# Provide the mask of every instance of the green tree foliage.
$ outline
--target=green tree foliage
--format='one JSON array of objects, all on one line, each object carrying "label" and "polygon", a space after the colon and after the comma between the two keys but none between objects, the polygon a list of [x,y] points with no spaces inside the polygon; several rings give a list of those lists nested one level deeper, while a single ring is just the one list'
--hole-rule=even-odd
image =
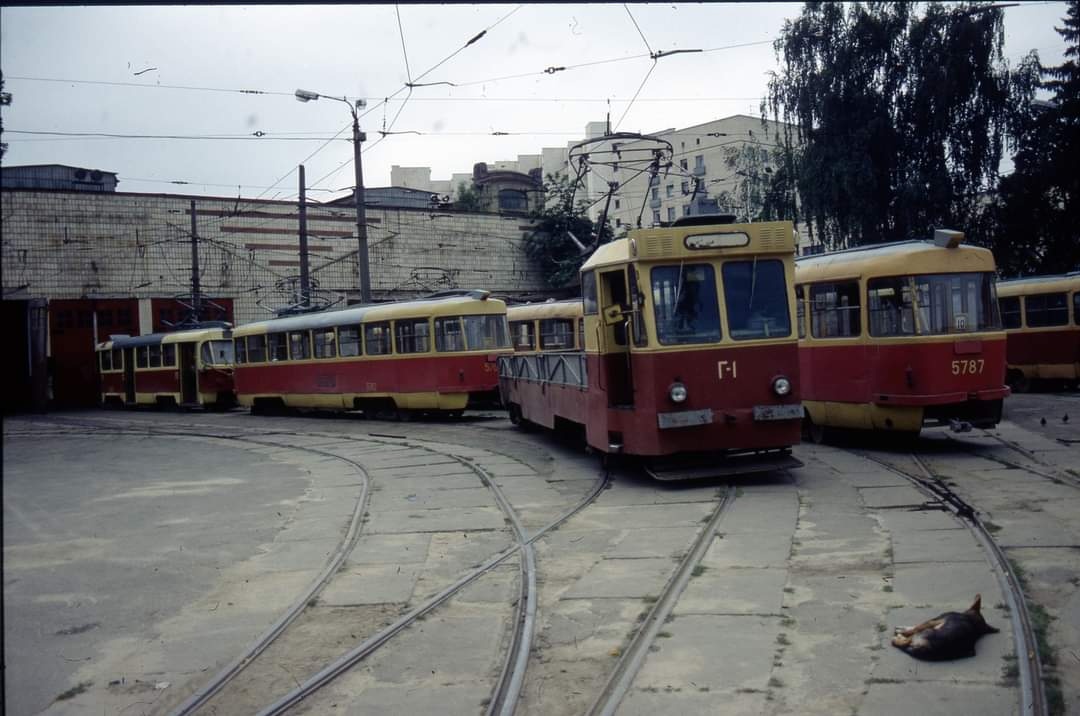
[{"label": "green tree foliage", "polygon": [[[1014,172],[1002,178],[995,208],[996,234],[993,246],[999,269],[1007,276],[1062,272],[1080,268],[1080,175],[1075,162],[1080,155],[1080,36],[1080,2],[1071,0],[1062,27],[1055,28],[1066,41],[1065,62],[1057,67],[1041,67],[1036,52],[1028,56],[1025,65],[1030,71],[1026,102],[1018,104],[1014,119]],[[1037,86],[1052,93],[1050,101],[1032,101]],[[1040,76],[1042,81],[1036,83],[1033,78]]]},{"label": "green tree foliage", "polygon": [[479,190],[474,183],[466,184],[462,183],[457,186],[457,191],[453,203],[454,208],[460,209],[465,211],[480,212],[485,211],[484,203]]},{"label": "green tree foliage", "polygon": [[985,193],[995,187],[1010,103],[1014,100],[1013,83],[1001,53],[1003,30],[1001,10],[978,4],[928,5],[920,17],[917,6],[909,3],[809,3],[796,20],[786,22],[774,47],[782,70],[771,77],[763,110],[789,126],[777,137],[791,170],[788,180],[795,186],[808,227],[827,247],[841,247],[927,235],[932,228],[946,226],[969,230],[981,216]]},{"label": "green tree foliage", "polygon": [[574,201],[574,186],[565,176],[549,174],[544,182],[545,202],[529,215],[535,222],[533,230],[525,237],[524,247],[526,254],[540,266],[546,285],[553,288],[562,288],[577,283],[579,270],[589,253],[583,253],[571,237],[571,233],[585,246],[591,248],[596,245],[610,241],[612,237],[610,225],[606,223],[598,233],[596,224],[587,215],[588,204],[582,200]]}]

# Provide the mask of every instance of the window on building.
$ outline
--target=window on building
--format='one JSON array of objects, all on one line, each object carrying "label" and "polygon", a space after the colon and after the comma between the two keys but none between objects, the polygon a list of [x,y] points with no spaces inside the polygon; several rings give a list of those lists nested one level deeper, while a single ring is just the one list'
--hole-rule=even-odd
[{"label": "window on building", "polygon": [[285,333],[272,333],[267,336],[268,344],[268,360],[275,362],[288,360],[288,345]]},{"label": "window on building", "polygon": [[681,194],[685,195],[689,194],[689,181],[681,181]]},{"label": "window on building", "polygon": [[659,200],[659,188],[654,187],[651,191],[651,198],[654,200]]},{"label": "window on building", "polygon": [[688,160],[684,158],[680,160],[680,165],[681,169],[686,170],[688,169]]},{"label": "window on building", "polygon": [[666,197],[671,199],[674,195],[674,184],[669,184],[665,186],[666,193]]},{"label": "window on building", "polygon": [[619,199],[615,199],[614,201],[614,205],[615,209],[619,209],[621,205],[621,203]]},{"label": "window on building", "polygon": [[525,192],[520,190],[506,189],[498,191],[498,205],[500,210],[509,211],[527,211],[527,198]]},{"label": "window on building", "polygon": [[837,338],[856,337],[860,335],[860,304],[857,280],[851,282],[814,284],[810,288],[811,335],[816,338]]},{"label": "window on building", "polygon": [[454,352],[466,350],[465,341],[460,318],[456,317],[437,318],[434,323],[435,329],[435,346],[437,352]]},{"label": "window on building", "polygon": [[255,363],[266,361],[266,335],[252,335],[247,337],[248,357],[249,362]]},{"label": "window on building", "polygon": [[653,210],[653,225],[659,225],[661,222],[661,218],[659,210]]},{"label": "window on building", "polygon": [[620,218],[616,218],[615,222],[615,226],[617,227],[621,227],[622,226],[622,222]]},{"label": "window on building", "polygon": [[691,212],[691,204],[687,204],[683,206],[683,216],[690,216]]},{"label": "window on building", "polygon": [[667,207],[667,220],[670,222],[674,221],[675,217],[675,207]]},{"label": "window on building", "polygon": [[695,143],[696,145],[700,145],[701,144],[701,140],[700,137],[698,138],[696,138]]},{"label": "window on building", "polygon": [[338,328],[339,351],[340,357],[355,357],[361,355],[361,347],[360,326],[343,326]]},{"label": "window on building", "polygon": [[694,157],[695,161],[695,172],[704,172],[705,168],[704,159],[703,155],[697,155]]},{"label": "window on building", "polygon": [[1022,324],[1021,317],[1020,297],[1003,297],[999,299],[999,308],[1004,329],[1013,329],[1020,328]]},{"label": "window on building", "polygon": [[314,329],[312,333],[313,341],[314,357],[322,359],[336,357],[336,339],[334,328]]},{"label": "window on building", "polygon": [[1025,313],[1026,323],[1029,328],[1068,325],[1068,307],[1066,293],[1061,293],[1053,293],[1030,295],[1025,298]]},{"label": "window on building", "polygon": [[386,355],[391,353],[390,328],[389,322],[379,322],[364,325],[364,333],[365,353],[368,355]]},{"label": "window on building", "polygon": [[289,333],[289,355],[292,360],[305,360],[311,357],[310,348],[310,340],[308,331],[297,331]]}]

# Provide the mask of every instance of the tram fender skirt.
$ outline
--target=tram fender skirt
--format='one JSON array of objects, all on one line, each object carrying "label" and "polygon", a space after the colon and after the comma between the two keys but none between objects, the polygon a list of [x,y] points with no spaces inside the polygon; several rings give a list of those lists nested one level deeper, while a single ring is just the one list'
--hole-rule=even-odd
[{"label": "tram fender skirt", "polygon": [[940,661],[975,656],[975,643],[982,635],[1000,632],[997,628],[990,626],[981,615],[981,595],[976,595],[974,602],[970,608],[963,612],[946,612],[915,626],[909,627],[898,627],[892,640],[892,645],[921,660]]}]

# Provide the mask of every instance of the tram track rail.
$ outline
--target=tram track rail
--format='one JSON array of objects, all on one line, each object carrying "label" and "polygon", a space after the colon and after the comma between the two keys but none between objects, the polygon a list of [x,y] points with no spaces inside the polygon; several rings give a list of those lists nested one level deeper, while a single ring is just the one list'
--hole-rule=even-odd
[{"label": "tram track rail", "polygon": [[[363,477],[363,493],[354,512],[346,536],[316,581],[281,617],[241,654],[171,712],[171,716],[187,716],[200,710],[285,632],[330,581],[358,541],[370,493],[370,477],[361,464],[323,448],[339,443],[372,442],[383,445],[402,445],[449,457],[471,470],[492,493],[515,537],[515,543],[480,564],[373,636],[331,662],[292,690],[259,711],[259,715],[284,713],[306,700],[390,641],[415,622],[448,601],[460,591],[516,555],[520,556],[521,580],[509,649],[488,703],[487,714],[513,715],[521,693],[535,629],[537,600],[535,542],[592,503],[611,482],[606,470],[582,499],[531,535],[527,533],[516,511],[497,485],[497,478],[471,459],[420,444],[404,436],[357,436],[284,430],[248,430],[207,433],[193,430],[162,429],[114,419],[106,423],[65,418],[43,420],[69,429],[56,434],[71,435],[71,430],[158,437],[188,437],[233,440],[261,446],[300,451],[341,460],[358,469]],[[311,437],[331,441],[316,447],[266,441],[274,436]],[[7,435],[42,435],[41,430],[26,434],[8,430]]]},{"label": "tram track rail", "polygon": [[979,517],[977,509],[948,487],[941,478],[918,453],[912,452],[908,455],[915,466],[914,471],[903,468],[865,451],[853,450],[857,454],[908,480],[922,493],[951,513],[970,530],[992,561],[995,573],[1008,607],[1009,618],[1016,647],[1021,697],[1021,712],[1026,716],[1047,716],[1048,709],[1037,637],[1021,583],[1007,556]]},{"label": "tram track rail", "polygon": [[590,716],[612,716],[632,686],[634,680],[664,624],[671,614],[695,569],[700,563],[714,539],[722,519],[735,499],[736,491],[730,484],[707,522],[684,557],[624,651],[601,691],[586,713]]}]

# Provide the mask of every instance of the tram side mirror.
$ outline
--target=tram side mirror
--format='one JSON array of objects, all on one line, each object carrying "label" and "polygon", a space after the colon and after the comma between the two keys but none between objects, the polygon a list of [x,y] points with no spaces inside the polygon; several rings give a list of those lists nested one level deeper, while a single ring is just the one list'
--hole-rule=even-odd
[{"label": "tram side mirror", "polygon": [[626,320],[620,305],[614,305],[604,309],[603,314],[603,319],[606,326],[616,325],[625,321]]}]

